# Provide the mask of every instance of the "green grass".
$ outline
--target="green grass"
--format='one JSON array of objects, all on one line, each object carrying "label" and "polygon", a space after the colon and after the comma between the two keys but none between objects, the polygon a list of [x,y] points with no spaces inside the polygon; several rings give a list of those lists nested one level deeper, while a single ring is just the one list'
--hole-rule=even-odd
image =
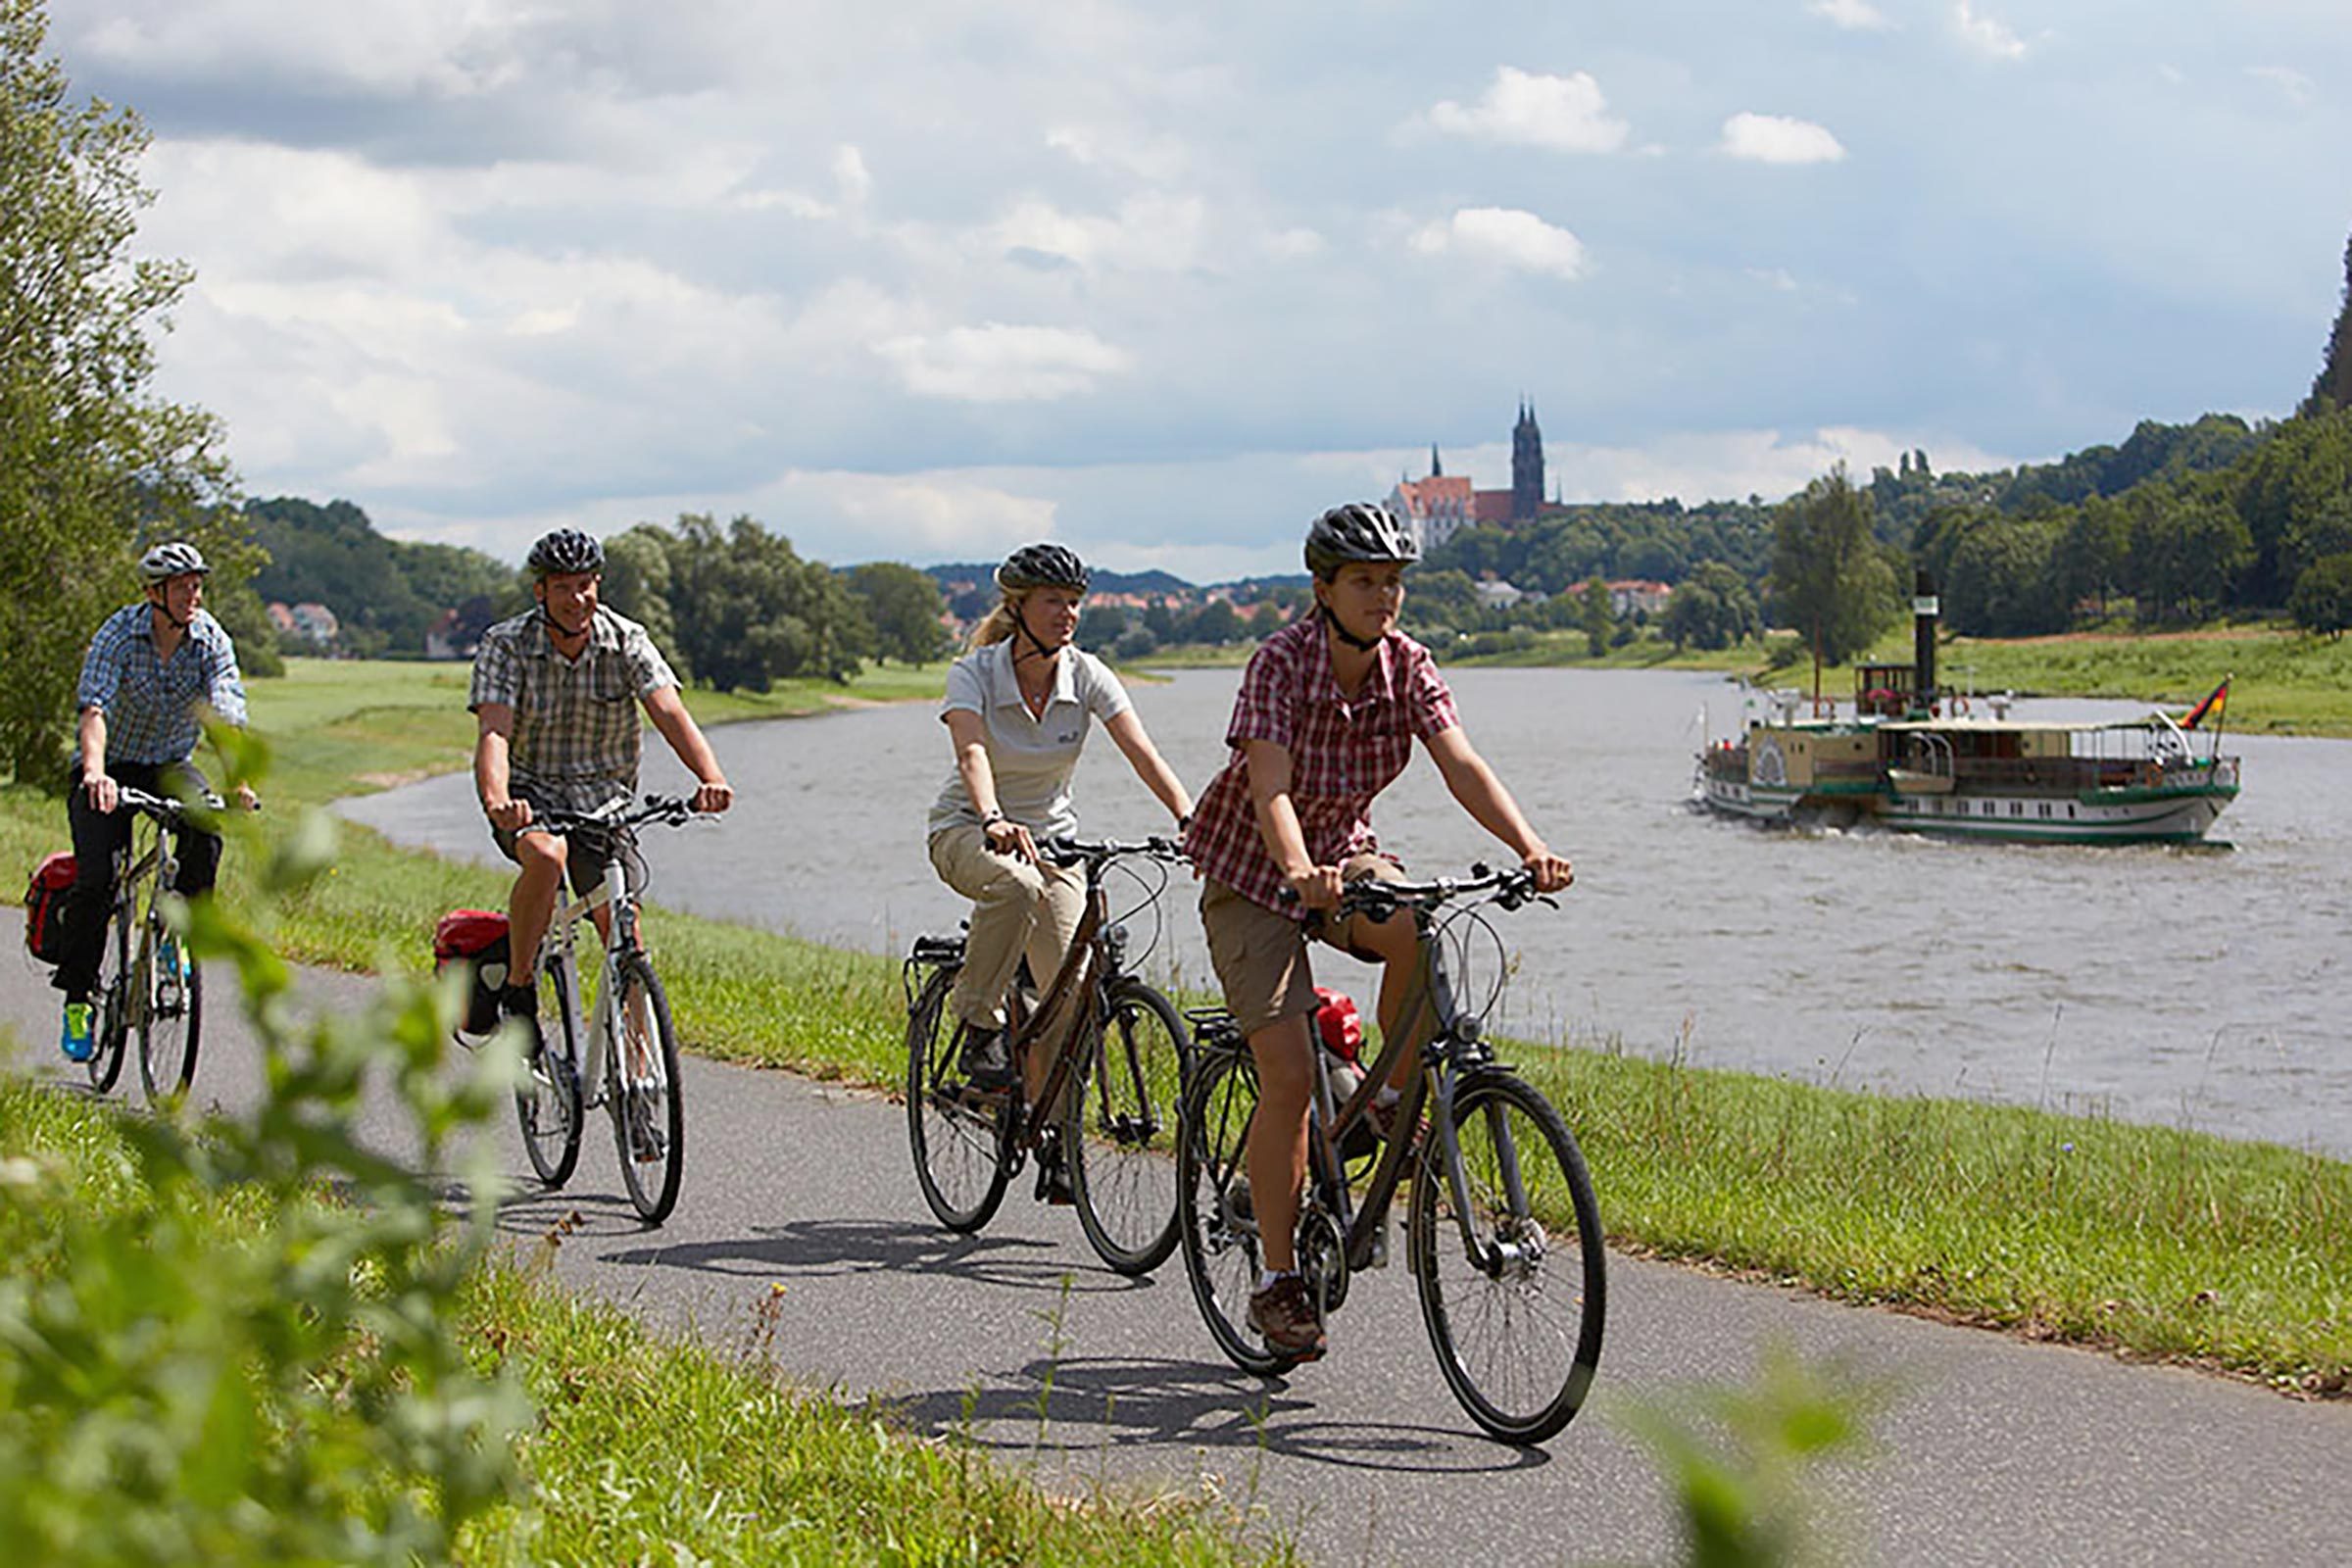
[{"label": "green grass", "polygon": [[[1947,1100],[1862,1095],[1624,1056],[1605,1041],[1591,1050],[1505,1048],[1561,1105],[1591,1158],[1612,1241],[1627,1248],[1791,1282],[1842,1299],[1879,1303],[2150,1357],[2185,1360],[2317,1393],[2344,1393],[2352,1363],[2352,1163],[2160,1128]],[[894,957],[845,952],[664,910],[648,922],[686,1042],[705,1054],[885,1087],[902,1079],[904,1015]],[[421,961],[432,919],[452,906],[502,906],[508,880],[489,868],[456,865],[351,828],[335,870],[286,906],[278,935],[290,956],[351,968]],[[21,866],[63,838],[57,804],[22,790],[0,791],[0,858]],[[284,720],[267,684],[256,693],[256,724],[277,731],[281,755],[307,754],[312,735]],[[345,710],[324,704],[310,710],[313,724],[343,722]],[[225,890],[234,898],[241,872],[232,857]]]},{"label": "green grass", "polygon": [[[1259,1559],[1232,1514],[1199,1497],[1111,1493],[1063,1501],[964,1446],[912,1441],[883,1413],[782,1383],[765,1364],[774,1324],[756,1318],[741,1324],[733,1342],[658,1339],[613,1306],[561,1292],[534,1275],[537,1259],[522,1269],[499,1263],[476,1272],[464,1299],[460,1332],[478,1370],[512,1372],[533,1397],[539,1417],[518,1441],[524,1500],[496,1508],[467,1526],[457,1560],[468,1564],[713,1562],[1218,1564]],[[73,1263],[44,1232],[59,1211],[135,1213],[155,1207],[111,1107],[0,1074],[0,1176],[52,1187],[56,1201],[0,1203],[0,1240],[9,1261],[0,1280],[32,1289]],[[193,1230],[209,1249],[235,1248],[264,1218],[231,1198],[192,1203],[184,1193],[158,1221]]]}]

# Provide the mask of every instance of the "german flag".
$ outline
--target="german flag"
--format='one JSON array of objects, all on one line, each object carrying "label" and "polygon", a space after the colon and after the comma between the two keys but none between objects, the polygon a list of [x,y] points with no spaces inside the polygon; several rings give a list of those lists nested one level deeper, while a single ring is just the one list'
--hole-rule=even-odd
[{"label": "german flag", "polygon": [[2218,723],[2225,715],[2227,697],[2232,676],[2226,676],[2222,682],[2180,720],[2181,730],[2194,730],[2209,717]]}]

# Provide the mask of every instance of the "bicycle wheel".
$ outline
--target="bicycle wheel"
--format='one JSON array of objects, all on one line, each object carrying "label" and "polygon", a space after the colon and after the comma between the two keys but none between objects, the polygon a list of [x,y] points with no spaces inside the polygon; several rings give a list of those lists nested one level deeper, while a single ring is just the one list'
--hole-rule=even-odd
[{"label": "bicycle wheel", "polygon": [[1178,1109],[1191,1047],[1181,1017],[1164,996],[1141,981],[1120,980],[1110,987],[1106,1010],[1085,1051],[1082,1081],[1071,1088],[1061,1143],[1081,1227],[1097,1252],[1111,1269],[1131,1277],[1147,1273],[1163,1263],[1176,1245],[1177,1222],[1175,1147]]},{"label": "bicycle wheel", "polygon": [[674,1208],[683,1173],[683,1097],[678,1050],[665,995],[648,960],[640,953],[623,964],[612,1013],[615,1035],[611,1104],[624,1186],[639,1214],[651,1224],[661,1224]]},{"label": "bicycle wheel", "polygon": [[574,1035],[569,982],[562,969],[543,965],[539,973],[537,1018],[541,1044],[515,1093],[516,1110],[525,1150],[534,1171],[547,1189],[561,1189],[576,1168],[583,1134],[578,1044]]},{"label": "bicycle wheel", "polygon": [[103,1094],[112,1089],[122,1069],[135,1004],[127,903],[119,900],[109,918],[109,930],[102,950],[101,964],[93,999],[96,1014],[93,1020],[93,1054],[84,1066],[94,1090]]},{"label": "bicycle wheel", "polygon": [[911,1006],[908,1017],[906,1102],[909,1139],[918,1182],[927,1204],[943,1225],[953,1231],[969,1234],[989,1222],[1003,1201],[1009,1179],[1008,1096],[981,1096],[968,1089],[956,1060],[956,1020],[946,1003],[958,970],[945,966],[936,968]]},{"label": "bicycle wheel", "polygon": [[1248,1322],[1248,1304],[1262,1267],[1262,1252],[1243,1168],[1249,1129],[1258,1102],[1254,1068],[1245,1050],[1202,1054],[1182,1099],[1177,1172],[1179,1241],[1192,1293],[1214,1342],[1226,1355],[1245,1370],[1263,1376],[1281,1372],[1298,1363],[1298,1358],[1269,1349]]},{"label": "bicycle wheel", "polygon": [[141,1075],[145,1094],[151,1104],[185,1094],[192,1081],[201,1032],[202,972],[183,945],[171,939],[152,909],[142,926],[133,979]]},{"label": "bicycle wheel", "polygon": [[1442,1372],[1460,1402],[1482,1429],[1506,1442],[1534,1445],[1554,1435],[1574,1417],[1590,1387],[1600,1348],[1605,1308],[1605,1255],[1596,1200],[1578,1146],[1553,1107],[1533,1086],[1509,1072],[1489,1070],[1465,1078],[1455,1097],[1454,1119],[1470,1202],[1466,1239],[1446,1178],[1441,1139],[1433,1134],[1413,1184],[1408,1234],[1411,1262],[1425,1320]]}]

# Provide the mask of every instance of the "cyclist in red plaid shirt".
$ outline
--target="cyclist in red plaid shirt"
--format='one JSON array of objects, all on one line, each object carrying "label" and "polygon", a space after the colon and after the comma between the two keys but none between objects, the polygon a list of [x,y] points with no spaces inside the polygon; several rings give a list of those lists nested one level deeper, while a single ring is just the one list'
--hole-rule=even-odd
[{"label": "cyclist in red plaid shirt", "polygon": [[[1381,855],[1369,819],[1370,803],[1405,767],[1416,739],[1428,750],[1455,800],[1535,872],[1540,891],[1558,891],[1574,879],[1569,860],[1552,853],[1464,735],[1448,690],[1428,650],[1396,630],[1406,566],[1419,557],[1413,537],[1384,506],[1356,503],[1328,511],[1311,525],[1304,545],[1316,609],[1263,643],[1250,661],[1227,732],[1232,756],[1195,807],[1184,850],[1202,876],[1201,914],[1228,1007],[1249,1039],[1259,1079],[1260,1107],[1250,1128],[1245,1161],[1265,1257],[1248,1318],[1272,1348],[1306,1359],[1323,1353],[1326,1336],[1297,1270],[1293,1233],[1307,1155],[1306,1117],[1316,1064],[1309,1028],[1316,1002],[1305,945],[1310,935],[1384,968],[1378,1010],[1386,1032],[1410,1015],[1426,1029],[1427,1009],[1408,1009],[1419,962],[1411,915],[1322,923],[1348,879],[1396,873],[1395,862]],[[1400,1075],[1417,1069],[1411,1051],[1399,1057]]]}]

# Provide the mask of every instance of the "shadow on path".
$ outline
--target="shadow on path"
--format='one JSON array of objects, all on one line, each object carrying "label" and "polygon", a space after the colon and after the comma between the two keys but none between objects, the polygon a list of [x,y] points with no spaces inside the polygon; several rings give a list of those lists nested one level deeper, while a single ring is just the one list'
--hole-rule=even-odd
[{"label": "shadow on path", "polygon": [[1040,1357],[1005,1375],[1013,1382],[877,1398],[877,1403],[912,1429],[1002,1452],[1081,1453],[1098,1449],[1165,1447],[1250,1450],[1355,1469],[1426,1473],[1497,1474],[1532,1470],[1550,1462],[1543,1449],[1516,1449],[1493,1444],[1467,1429],[1317,1419],[1312,1401],[1293,1392],[1298,1377],[1262,1380],[1224,1364],[1195,1360],[1112,1357],[1059,1359]]},{"label": "shadow on path", "polygon": [[884,1220],[809,1219],[758,1228],[747,1237],[640,1247],[601,1254],[608,1263],[675,1267],[760,1279],[788,1275],[837,1277],[885,1272],[923,1271],[992,1285],[1053,1293],[1097,1294],[1154,1288],[1154,1281],[1114,1275],[1084,1252],[1074,1254],[1066,1244],[1021,1237],[958,1236],[930,1226]]}]

